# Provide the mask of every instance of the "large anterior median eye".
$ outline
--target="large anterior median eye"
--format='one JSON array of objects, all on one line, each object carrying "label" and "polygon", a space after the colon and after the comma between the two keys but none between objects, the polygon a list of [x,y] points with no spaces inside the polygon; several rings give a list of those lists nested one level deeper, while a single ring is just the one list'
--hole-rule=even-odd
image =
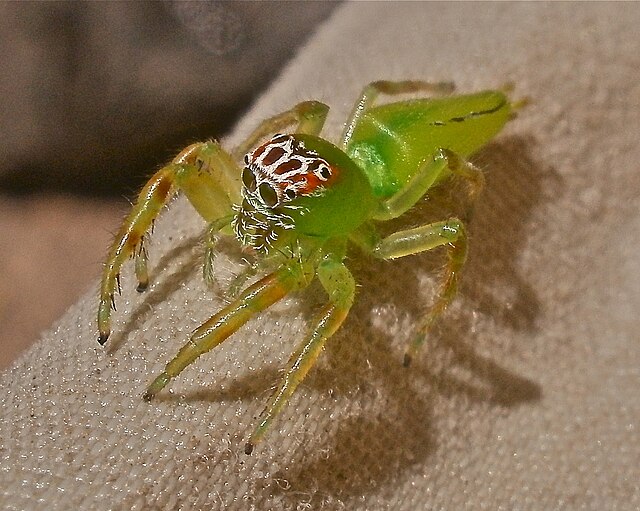
[{"label": "large anterior median eye", "polygon": [[277,205],[278,201],[278,197],[276,192],[272,186],[266,182],[262,182],[258,188],[258,192],[264,204],[271,208]]},{"label": "large anterior median eye", "polygon": [[248,191],[254,192],[256,187],[256,181],[255,177],[253,173],[249,168],[245,167],[242,172],[242,180],[243,184]]}]

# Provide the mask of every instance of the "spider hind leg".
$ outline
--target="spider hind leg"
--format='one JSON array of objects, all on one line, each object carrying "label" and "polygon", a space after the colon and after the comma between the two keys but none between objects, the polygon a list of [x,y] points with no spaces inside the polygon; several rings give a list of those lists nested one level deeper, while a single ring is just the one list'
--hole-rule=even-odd
[{"label": "spider hind leg", "polygon": [[459,276],[466,260],[467,252],[467,235],[463,222],[456,218],[451,218],[445,221],[436,222],[411,229],[399,231],[390,235],[377,243],[371,250],[374,256],[383,259],[393,259],[426,251],[439,247],[445,247],[447,255],[447,261],[441,285],[435,303],[421,322],[413,341],[407,348],[404,358],[404,365],[409,366],[415,355],[426,339],[427,334],[436,321],[455,297],[457,291]]}]

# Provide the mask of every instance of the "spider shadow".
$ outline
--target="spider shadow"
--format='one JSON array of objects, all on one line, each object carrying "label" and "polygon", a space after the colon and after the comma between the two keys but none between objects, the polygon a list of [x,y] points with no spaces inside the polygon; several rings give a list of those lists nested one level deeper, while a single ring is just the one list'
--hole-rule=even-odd
[{"label": "spider shadow", "polygon": [[[452,366],[443,372],[432,371],[422,364],[410,369],[403,367],[397,352],[392,349],[386,336],[362,331],[365,335],[373,334],[369,341],[359,342],[350,350],[366,352],[367,364],[356,356],[346,357],[342,354],[326,373],[314,375],[312,384],[323,381],[322,388],[341,374],[349,374],[352,379],[364,377],[369,381],[368,386],[380,388],[384,396],[380,399],[382,406],[371,408],[364,402],[371,393],[366,389],[357,389],[355,409],[368,408],[368,413],[347,413],[327,440],[315,439],[297,450],[289,471],[274,474],[276,479],[286,479],[292,493],[312,494],[314,499],[338,498],[349,509],[349,501],[355,501],[361,495],[393,488],[399,474],[421,467],[428,471],[428,460],[437,448],[437,434],[433,412],[439,395],[458,400],[462,394],[468,401],[481,403],[488,401],[496,406],[509,407],[540,399],[541,389],[536,383],[501,367],[491,360],[476,353],[467,345],[461,348],[457,338],[446,340],[457,351]],[[481,373],[484,385],[478,385],[457,377],[452,370],[464,364],[472,373]],[[352,342],[350,329],[341,336],[342,340]]]},{"label": "spider shadow", "polygon": [[[330,434],[310,439],[293,452],[289,470],[274,477],[287,480],[286,490],[276,485],[270,491],[292,498],[292,506],[302,494],[309,495],[311,506],[335,498],[348,507],[365,493],[391,491],[400,474],[416,466],[428,468],[428,460],[436,448],[433,411],[439,401],[460,399],[467,403],[488,403],[492,406],[506,409],[541,400],[542,390],[539,384],[502,366],[491,357],[479,353],[472,345],[474,314],[481,314],[511,330],[534,332],[541,308],[532,285],[518,273],[516,262],[526,241],[525,226],[533,210],[562,192],[562,184],[554,171],[535,164],[528,152],[534,141],[513,137],[491,144],[473,160],[487,171],[488,200],[481,202],[470,225],[471,249],[459,297],[467,306],[452,319],[449,313],[430,338],[425,349],[446,363],[439,366],[428,357],[420,357],[408,370],[401,365],[402,350],[392,347],[392,341],[369,322],[355,319],[372,315],[369,303],[384,300],[399,312],[418,319],[428,307],[415,298],[423,295],[416,268],[438,271],[443,263],[423,255],[395,260],[393,278],[380,280],[390,262],[367,260],[367,267],[355,265],[356,281],[363,284],[349,318],[342,329],[328,345],[323,366],[311,372],[304,384],[320,391],[331,390],[340,394],[355,390],[356,401],[360,393],[367,413],[347,413]],[[442,212],[437,207],[411,217],[415,225],[444,218],[442,213],[451,204],[445,199]],[[367,388],[373,386],[383,393],[382,406],[366,407]],[[511,298],[506,305],[492,291],[496,288],[505,288]],[[494,242],[497,225],[501,235]],[[367,382],[363,391],[358,380]]]},{"label": "spider shadow", "polygon": [[222,388],[218,385],[208,385],[204,384],[193,390],[180,392],[179,394],[161,393],[154,397],[154,402],[170,402],[178,404],[184,402],[205,402],[216,403],[231,402],[240,400],[248,401],[261,396],[267,398],[270,390],[281,374],[279,367],[273,366],[259,369],[232,379]]}]

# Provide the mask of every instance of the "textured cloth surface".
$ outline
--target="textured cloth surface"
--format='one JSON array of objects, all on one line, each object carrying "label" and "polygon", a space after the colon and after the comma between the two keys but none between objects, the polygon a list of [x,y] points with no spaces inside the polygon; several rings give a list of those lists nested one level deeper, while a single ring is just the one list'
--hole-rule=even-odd
[{"label": "textured cloth surface", "polygon": [[[636,4],[349,4],[339,8],[238,126],[229,143],[238,142],[256,122],[303,99],[320,99],[333,107],[324,133],[334,139],[363,84],[376,79],[453,79],[462,92],[516,83],[516,96],[529,95],[534,102],[473,160],[486,171],[487,185],[470,226],[471,250],[459,296],[411,369],[401,367],[402,352],[415,323],[430,302],[442,258],[434,253],[391,262],[354,258],[348,261],[360,285],[352,313],[262,444],[251,457],[242,454],[243,445],[282,366],[324,297],[318,286],[291,297],[247,325],[225,345],[194,363],[152,404],[140,400],[146,385],[198,325],[219,308],[241,258],[231,241],[222,243],[216,262],[218,282],[208,290],[199,275],[203,249],[197,244],[204,224],[182,199],[157,221],[152,249],[153,284],[145,296],[135,294],[132,269],[127,266],[109,343],[103,350],[95,341],[96,291],[87,294],[31,351],[2,376],[0,428],[0,509],[370,509],[638,509],[640,478],[640,348],[637,337],[637,311],[640,304],[639,211],[640,201],[640,54],[637,35],[640,7]],[[420,221],[420,213],[411,212],[408,223]]]}]

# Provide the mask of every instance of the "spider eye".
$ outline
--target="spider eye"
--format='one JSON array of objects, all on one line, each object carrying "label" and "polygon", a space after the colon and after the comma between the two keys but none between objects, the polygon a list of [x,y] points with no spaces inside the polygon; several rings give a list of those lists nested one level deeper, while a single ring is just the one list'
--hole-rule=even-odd
[{"label": "spider eye", "polygon": [[273,187],[267,182],[262,182],[258,188],[258,192],[264,204],[269,207],[272,208],[278,204],[278,197]]},{"label": "spider eye", "polygon": [[293,200],[295,197],[296,199],[296,192],[295,190],[291,188],[287,188],[284,192],[285,195],[288,199]]},{"label": "spider eye", "polygon": [[245,167],[242,172],[242,181],[245,188],[250,192],[254,192],[256,188],[256,181],[255,177],[253,173],[249,168]]},{"label": "spider eye", "polygon": [[328,180],[331,176],[331,171],[329,167],[322,165],[324,166],[321,166],[318,173],[319,173],[320,178],[324,180]]}]

